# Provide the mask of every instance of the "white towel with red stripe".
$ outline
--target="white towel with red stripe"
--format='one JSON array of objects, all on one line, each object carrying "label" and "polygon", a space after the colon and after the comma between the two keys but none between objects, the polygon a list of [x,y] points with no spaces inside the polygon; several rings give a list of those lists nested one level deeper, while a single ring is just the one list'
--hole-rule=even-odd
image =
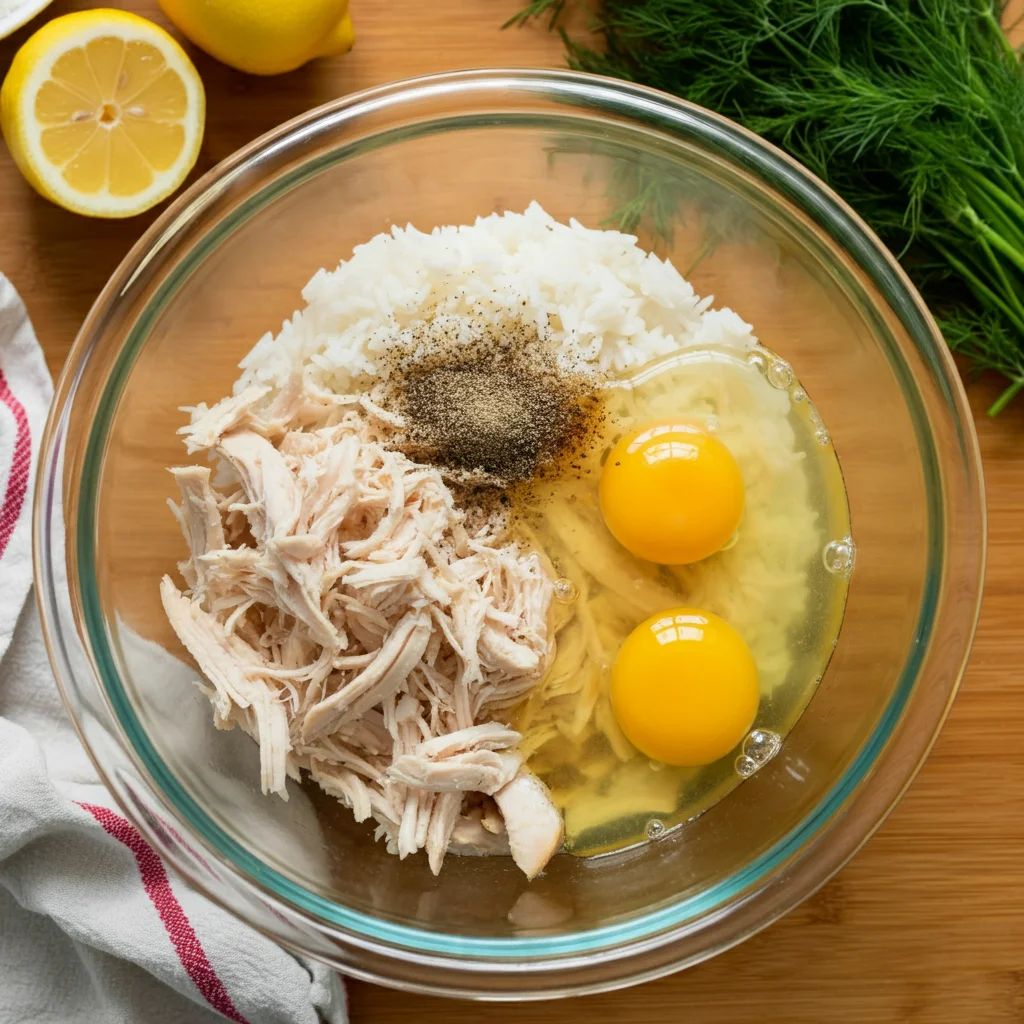
[{"label": "white towel with red stripe", "polygon": [[30,509],[37,450],[53,387],[23,304],[6,278],[0,274],[0,1024],[209,1024],[226,1019],[242,1024],[343,1024],[347,1019],[344,992],[336,974],[325,967],[296,958],[193,891],[174,875],[113,803],[79,743],[52,677],[34,601],[28,600],[32,581]]}]

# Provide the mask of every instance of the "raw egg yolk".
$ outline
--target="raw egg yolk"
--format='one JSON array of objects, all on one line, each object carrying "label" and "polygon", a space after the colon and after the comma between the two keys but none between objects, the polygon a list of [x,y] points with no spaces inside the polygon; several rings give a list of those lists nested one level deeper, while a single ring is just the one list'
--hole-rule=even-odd
[{"label": "raw egg yolk", "polygon": [[639,624],[621,646],[611,674],[611,700],[615,716],[626,737],[648,758],[676,766],[701,766],[722,758],[737,746],[752,726],[760,702],[757,669],[749,649],[736,630],[719,617],[698,609],[682,607],[664,611]]},{"label": "raw egg yolk", "polygon": [[600,483],[600,506],[607,526],[615,538],[635,556],[660,564],[677,565],[696,562],[716,552],[728,541],[738,527],[744,504],[744,485],[737,463],[725,444],[694,426],[669,420],[647,425],[624,435],[612,449],[603,468]]}]

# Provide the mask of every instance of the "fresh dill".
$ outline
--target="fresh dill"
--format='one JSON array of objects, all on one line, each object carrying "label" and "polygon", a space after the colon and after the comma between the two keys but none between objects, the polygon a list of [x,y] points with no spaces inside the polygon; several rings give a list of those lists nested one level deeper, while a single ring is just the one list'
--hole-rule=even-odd
[{"label": "fresh dill", "polygon": [[[565,37],[571,67],[648,84],[724,114],[783,147],[841,194],[897,253],[936,314],[950,347],[966,355],[977,369],[992,369],[1007,377],[1008,386],[989,411],[994,416],[1024,388],[1024,79],[1020,60],[1001,28],[1002,4],[981,0],[596,0],[595,28],[604,36],[604,46],[594,48]],[[625,221],[635,224],[650,202],[660,202],[651,182],[638,182],[642,187],[622,211]],[[544,16],[555,27],[566,0],[534,0],[513,22]]]}]

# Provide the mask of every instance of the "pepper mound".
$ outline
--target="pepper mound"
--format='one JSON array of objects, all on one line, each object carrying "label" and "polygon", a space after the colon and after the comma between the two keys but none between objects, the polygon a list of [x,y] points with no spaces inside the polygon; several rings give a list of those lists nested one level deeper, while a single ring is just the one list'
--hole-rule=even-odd
[{"label": "pepper mound", "polygon": [[385,405],[396,410],[406,422],[403,436],[395,441],[411,458],[437,466],[446,477],[460,483],[481,486],[508,487],[543,475],[583,448],[601,417],[600,380],[590,369],[586,373],[560,364],[554,351],[540,340],[536,328],[517,320],[500,325],[484,324],[468,343],[462,330],[434,336],[435,352],[401,361],[389,375]]}]

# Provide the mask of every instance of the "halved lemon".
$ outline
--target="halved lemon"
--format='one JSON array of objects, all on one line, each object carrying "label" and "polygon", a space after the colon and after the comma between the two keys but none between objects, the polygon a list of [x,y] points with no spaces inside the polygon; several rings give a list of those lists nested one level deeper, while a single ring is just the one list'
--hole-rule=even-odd
[{"label": "halved lemon", "polygon": [[197,159],[205,122],[205,94],[197,71],[181,47],[167,32],[143,18],[122,11],[99,9],[69,14],[49,22],[28,39],[16,55],[0,90],[0,126],[17,166],[36,191],[64,208],[90,216],[114,218],[134,216],[154,205],[179,187]]}]

